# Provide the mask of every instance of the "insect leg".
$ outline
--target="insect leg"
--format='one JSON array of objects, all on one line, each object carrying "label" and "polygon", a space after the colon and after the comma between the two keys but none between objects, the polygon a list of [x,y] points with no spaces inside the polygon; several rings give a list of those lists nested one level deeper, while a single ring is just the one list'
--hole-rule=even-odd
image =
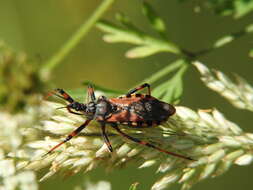
[{"label": "insect leg", "polygon": [[65,138],[65,140],[64,140],[55,146],[46,153],[45,156],[48,154],[49,154],[57,148],[63,144],[70,140],[75,136],[79,134],[88,124],[91,120],[86,120],[85,123],[84,123],[76,129]]},{"label": "insect leg", "polygon": [[102,131],[102,135],[105,143],[106,143],[107,146],[111,153],[112,151],[113,153],[113,149],[110,142],[108,137],[106,133],[105,127],[106,127],[104,122],[101,122]]},{"label": "insect leg", "polygon": [[89,98],[90,97],[92,98],[90,99],[94,102],[96,99],[94,91],[94,89],[90,83],[87,88]]},{"label": "insect leg", "polygon": [[72,111],[70,107],[66,106],[66,107],[68,111],[69,112],[73,114],[79,115],[83,115],[83,114]]},{"label": "insect leg", "polygon": [[148,88],[148,95],[151,95],[151,91],[150,86],[148,83],[146,83],[142,84],[142,85],[131,90],[126,94],[126,96],[130,95],[146,87]]},{"label": "insect leg", "polygon": [[177,157],[189,160],[193,160],[191,161],[195,160],[189,157],[184,156],[173,152],[170,152],[168,151],[155,146],[155,145],[149,143],[145,141],[140,140],[136,138],[130,136],[121,131],[118,127],[119,126],[113,125],[115,126],[112,126],[120,135],[126,138],[139,144],[144,145],[148,147],[150,147],[164,153]]},{"label": "insect leg", "polygon": [[[63,90],[61,89],[55,89],[55,90],[51,92],[45,97],[46,99],[51,96],[54,95],[69,102],[70,104],[66,106],[57,108],[58,109],[66,108],[68,111],[69,112],[73,114],[79,115],[83,115],[83,114],[72,111],[70,107],[71,103],[74,103],[75,102],[73,98]],[[61,94],[63,96],[58,95]],[[58,92],[59,94],[57,94]]]},{"label": "insect leg", "polygon": [[56,88],[58,89],[56,89],[53,91],[47,94],[48,95],[44,98],[46,99],[51,96],[54,95],[69,102],[69,103],[73,103],[74,102],[73,98],[70,98],[72,97],[68,94],[62,89]]}]

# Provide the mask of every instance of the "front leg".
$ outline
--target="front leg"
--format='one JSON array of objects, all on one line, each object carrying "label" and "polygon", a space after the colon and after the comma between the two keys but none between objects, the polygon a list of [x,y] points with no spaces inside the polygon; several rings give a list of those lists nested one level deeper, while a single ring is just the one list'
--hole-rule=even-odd
[{"label": "front leg", "polygon": [[90,84],[89,83],[87,88],[88,96],[88,100],[90,96],[92,102],[95,102],[96,99],[93,86]]},{"label": "front leg", "polygon": [[74,99],[62,89],[56,88],[58,89],[53,90],[55,91],[50,92],[46,95],[45,99],[47,99],[51,96],[54,95],[69,102],[69,103],[73,103],[74,101]]},{"label": "front leg", "polygon": [[86,120],[85,123],[84,123],[76,129],[71,133],[61,142],[49,150],[45,155],[45,156],[49,154],[57,148],[63,144],[67,142],[73,138],[73,137],[77,135],[88,125],[91,120]]},{"label": "front leg", "polygon": [[105,122],[100,122],[101,124],[102,134],[102,138],[103,136],[104,141],[106,144],[110,152],[113,152],[113,148],[112,147],[109,139],[106,132],[106,127]]},{"label": "front leg", "polygon": [[68,106],[66,106],[67,109],[69,113],[71,113],[77,115],[85,115],[77,112],[72,111],[70,107]]}]

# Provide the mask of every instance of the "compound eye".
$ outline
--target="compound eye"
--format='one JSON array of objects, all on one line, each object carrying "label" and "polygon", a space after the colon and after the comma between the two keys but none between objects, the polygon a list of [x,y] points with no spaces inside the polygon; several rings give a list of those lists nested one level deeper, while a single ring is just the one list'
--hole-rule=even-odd
[{"label": "compound eye", "polygon": [[73,102],[70,107],[76,110],[76,111],[80,111],[80,106],[77,102]]},{"label": "compound eye", "polygon": [[74,109],[78,108],[77,107],[77,104],[74,102],[70,104],[70,107]]}]

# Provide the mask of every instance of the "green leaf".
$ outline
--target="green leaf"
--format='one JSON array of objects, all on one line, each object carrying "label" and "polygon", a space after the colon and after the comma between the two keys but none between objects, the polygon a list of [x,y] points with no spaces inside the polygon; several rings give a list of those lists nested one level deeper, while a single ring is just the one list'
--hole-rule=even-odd
[{"label": "green leaf", "polygon": [[185,62],[185,61],[181,59],[179,59],[172,63],[168,64],[169,65],[165,67],[152,75],[148,78],[144,79],[140,84],[142,84],[146,82],[147,83],[153,83],[157,81],[163,77],[174,71],[179,68],[186,63]]},{"label": "green leaf", "polygon": [[113,43],[118,42],[123,42],[133,44],[141,45],[143,42],[143,34],[138,31],[134,30],[124,29],[109,22],[105,21],[101,21],[97,23],[96,26],[98,28],[104,32],[109,33],[106,35],[104,35],[104,40],[107,42]]},{"label": "green leaf", "polygon": [[126,57],[129,58],[139,58],[146,57],[152,55],[161,51],[161,50],[153,46],[140,46],[133,48],[127,51],[126,53]]},{"label": "green leaf", "polygon": [[249,24],[245,29],[246,33],[252,33],[253,31],[253,24]]},{"label": "green leaf", "polygon": [[[205,0],[201,1],[198,1],[196,5],[196,7],[206,8],[211,9],[213,9],[215,13],[220,15],[223,16],[233,15],[236,19],[240,18],[253,11],[253,1],[251,0]],[[179,0],[177,1],[183,2],[187,2],[187,0]],[[190,0],[188,0],[189,3]]]},{"label": "green leaf", "polygon": [[169,103],[179,103],[181,96],[183,92],[183,86],[182,79],[178,77],[174,77],[170,80],[165,82],[159,86],[154,89],[153,91],[153,95],[159,99]]},{"label": "green leaf", "polygon": [[249,34],[253,32],[253,24],[250,24],[248,25],[241,30],[224,36],[220,38],[214,43],[213,48],[219,48],[230,43],[236,39],[237,39],[244,36],[244,35]]},{"label": "green leaf", "polygon": [[[181,52],[180,48],[175,44],[164,39],[158,38],[153,37],[144,33],[132,25],[127,28],[123,28],[115,25],[111,23],[105,21],[101,21],[96,24],[98,28],[106,33],[103,38],[106,42],[112,43],[116,43],[121,42],[133,44],[141,46],[134,49],[130,50],[130,53],[126,53],[130,58],[143,57],[151,55],[155,53],[162,52],[168,52],[176,54],[180,54]],[[123,21],[126,22],[128,21]]]},{"label": "green leaf", "polygon": [[253,48],[251,51],[250,49],[249,56],[253,58]]},{"label": "green leaf", "polygon": [[180,99],[183,93],[183,84],[182,75],[181,77],[175,78],[167,85],[171,86],[167,89],[166,93],[162,99],[166,102],[180,103]]},{"label": "green leaf", "polygon": [[253,11],[253,1],[247,0],[238,0],[240,1],[236,0],[238,1],[234,1],[235,9],[236,9],[235,18],[240,18],[244,16],[250,12]]},{"label": "green leaf", "polygon": [[133,183],[130,187],[129,190],[137,190],[137,186],[140,184],[137,182]]},{"label": "green leaf", "polygon": [[148,19],[151,24],[152,28],[158,32],[163,36],[161,37],[165,37],[166,33],[166,27],[164,22],[158,15],[152,7],[146,2],[143,3],[142,11],[143,13]]},{"label": "green leaf", "polygon": [[169,80],[163,83],[157,87],[153,90],[153,95],[158,98],[166,102],[173,103],[177,103],[179,102],[183,92],[183,81],[182,79],[184,74],[188,67],[188,65],[185,61],[185,64],[181,66],[181,67],[175,75]]},{"label": "green leaf", "polygon": [[227,44],[228,43],[229,43],[234,40],[234,37],[232,35],[228,35],[226,36],[225,36],[219,39],[214,43],[214,47],[217,48],[221,47]]}]

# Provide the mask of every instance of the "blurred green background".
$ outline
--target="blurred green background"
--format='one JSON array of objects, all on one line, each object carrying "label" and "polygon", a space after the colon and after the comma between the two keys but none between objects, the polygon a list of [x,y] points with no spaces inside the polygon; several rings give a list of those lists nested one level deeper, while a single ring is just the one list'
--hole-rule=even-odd
[{"label": "blurred green background", "polygon": [[[0,0],[0,40],[4,40],[9,46],[18,51],[26,51],[31,58],[36,59],[42,64],[54,54],[79,27],[99,4],[102,0],[77,0],[73,1],[65,0],[46,0],[42,1],[30,0],[23,1],[11,0]],[[52,81],[52,86],[68,89],[80,88],[83,81],[88,80],[103,86],[114,89],[127,90],[171,62],[176,59],[175,55],[164,53],[141,59],[128,59],[124,57],[125,50],[131,46],[124,44],[108,44],[102,41],[102,33],[94,27],[86,37],[54,71]],[[192,0],[182,4],[175,0],[158,0],[149,2],[166,22],[168,30],[168,37],[174,42],[187,49],[195,51],[210,47],[215,40],[223,36],[240,30],[253,21],[253,13],[236,20],[232,16],[223,17],[219,16],[205,9],[198,13],[194,13],[194,4]],[[147,189],[159,178],[160,174],[155,174],[156,167],[139,170],[134,166],[108,173],[101,168],[91,172],[70,177],[56,176],[42,183],[40,189],[53,189],[58,188],[63,190],[72,189],[77,185],[83,184],[86,178],[94,182],[101,180],[111,181],[113,190],[126,189],[136,181],[140,182],[139,190]],[[197,72],[192,67],[187,73],[185,77],[184,95],[180,104],[196,109],[202,109],[216,107],[220,110],[231,120],[239,124],[245,131],[253,132],[252,117],[248,111],[236,109],[216,94],[205,87],[200,80]],[[253,36],[247,35],[199,59],[209,67],[218,69],[228,74],[236,73],[243,77],[252,85],[253,79],[253,59],[248,56],[249,49],[253,47]],[[249,189],[253,184],[249,177],[253,175],[252,166],[244,167],[235,166],[228,173],[213,180],[206,180],[194,186],[193,189],[214,189],[218,190],[227,189],[236,189],[240,188]],[[148,32],[152,33],[144,16],[140,13],[141,7],[141,1],[135,0],[121,1],[116,1],[103,18],[113,20],[116,12],[120,11],[127,15],[141,28]],[[41,170],[41,174],[46,172]]]}]

